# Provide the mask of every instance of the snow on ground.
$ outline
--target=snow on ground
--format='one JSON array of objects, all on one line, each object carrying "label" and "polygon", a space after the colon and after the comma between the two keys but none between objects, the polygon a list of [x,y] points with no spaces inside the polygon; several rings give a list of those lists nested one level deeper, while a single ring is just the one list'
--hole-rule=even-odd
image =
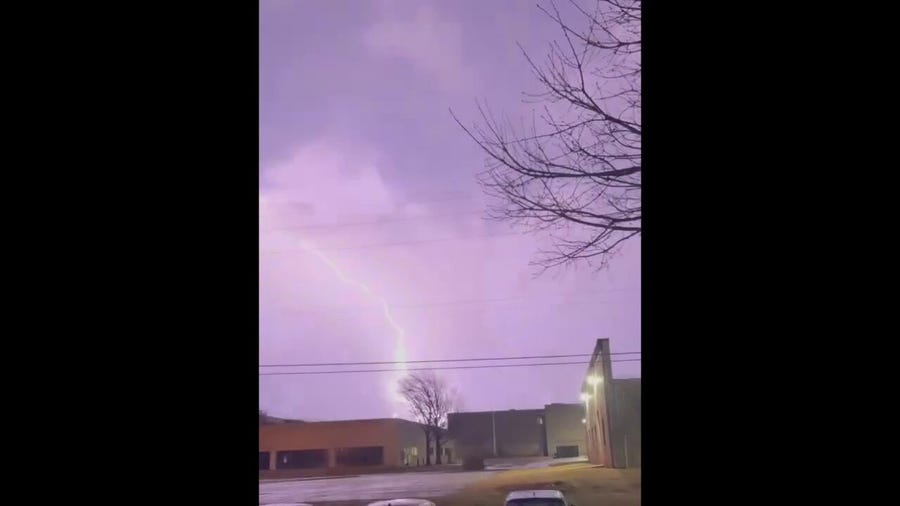
[{"label": "snow on ground", "polygon": [[521,458],[499,459],[489,459],[485,462],[487,470],[534,469],[567,464],[587,462],[588,460],[586,456],[580,456],[569,458]]},{"label": "snow on ground", "polygon": [[259,481],[259,504],[268,506],[329,501],[369,500],[373,501],[403,497],[439,497],[453,493],[476,481],[495,474],[491,471],[476,471],[472,472],[420,472],[364,475],[330,479],[287,481]]},{"label": "snow on ground", "polygon": [[491,459],[485,471],[461,472],[421,472],[376,474],[342,477],[312,478],[285,480],[259,481],[259,504],[269,506],[297,506],[303,503],[313,503],[321,501],[342,501],[365,500],[373,501],[403,497],[438,497],[451,494],[480,479],[486,478],[498,471],[517,469],[532,469],[587,461],[586,457],[556,459],[545,458],[509,459]]}]

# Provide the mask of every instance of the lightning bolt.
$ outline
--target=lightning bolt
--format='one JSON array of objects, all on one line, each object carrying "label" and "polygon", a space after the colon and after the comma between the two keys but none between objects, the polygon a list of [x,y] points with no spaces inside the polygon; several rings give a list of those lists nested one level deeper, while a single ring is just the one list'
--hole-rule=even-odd
[{"label": "lightning bolt", "polygon": [[408,366],[406,362],[407,358],[405,343],[405,331],[395,319],[391,311],[390,305],[385,298],[378,294],[368,285],[347,275],[335,261],[306,241],[300,240],[299,244],[302,250],[311,254],[317,258],[328,267],[341,282],[350,286],[372,298],[380,304],[384,318],[393,330],[395,339],[394,348],[394,359],[399,363],[398,373],[393,375],[393,380],[389,385],[391,398],[396,403],[402,403],[403,399],[397,390],[397,385],[406,372]]},{"label": "lightning bolt", "polygon": [[[394,360],[398,362],[397,372],[392,374],[392,380],[388,382],[389,396],[396,408],[402,407],[405,403],[398,391],[398,382],[408,373],[405,331],[393,316],[390,305],[386,299],[365,283],[349,276],[336,262],[303,238],[292,234],[282,236],[299,245],[301,250],[314,256],[326,266],[335,276],[339,281],[375,300],[381,308],[383,317],[390,327],[394,337]],[[267,196],[261,193],[259,198],[261,222],[266,221],[272,204],[277,203]]]}]

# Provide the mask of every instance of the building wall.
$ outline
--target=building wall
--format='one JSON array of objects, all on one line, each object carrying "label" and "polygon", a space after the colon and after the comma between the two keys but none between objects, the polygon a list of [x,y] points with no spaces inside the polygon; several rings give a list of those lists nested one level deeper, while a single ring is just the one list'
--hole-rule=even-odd
[{"label": "building wall", "polygon": [[[589,462],[609,467],[621,468],[630,467],[641,467],[641,378],[625,379],[613,379],[612,373],[608,339],[599,339],[583,384],[583,391],[589,398],[585,404],[587,415],[587,441]],[[595,386],[587,380],[592,377],[602,379]]]},{"label": "building wall", "polygon": [[578,446],[578,455],[587,456],[586,429],[586,423],[581,422],[586,418],[584,404],[549,404],[544,408],[545,426],[547,437],[547,448],[549,455],[555,456],[558,447],[565,446]]},{"label": "building wall", "polygon": [[[609,424],[610,403],[613,399],[611,395],[611,380],[612,376],[609,344],[608,339],[598,339],[582,387],[582,392],[588,396],[585,402],[586,420],[586,437],[589,462],[608,467],[614,467]],[[598,378],[599,382],[591,384],[588,378]]]},{"label": "building wall", "polygon": [[495,456],[494,451],[492,420],[492,412],[472,412],[468,413],[449,413],[448,418],[448,430],[449,436],[453,443],[457,459],[463,459],[468,456]]},{"label": "building wall", "polygon": [[447,436],[445,431],[444,439],[442,443],[442,449],[443,453],[442,458],[442,464],[457,464],[461,463],[457,455],[455,445],[453,441]]},{"label": "building wall", "polygon": [[496,457],[531,457],[548,455],[543,408],[532,410],[513,410],[489,412],[451,413],[448,417],[448,429],[456,455],[460,461],[467,456]]},{"label": "building wall", "polygon": [[[328,467],[336,467],[337,449],[359,447],[383,447],[384,465],[399,465],[402,458],[399,423],[418,425],[411,422],[390,419],[382,420],[362,420],[327,422],[287,423],[268,425],[260,425],[259,430],[259,452],[270,452],[270,469],[275,469],[277,465],[277,451],[322,449],[327,451]],[[424,450],[424,434],[422,446]]]},{"label": "building wall", "polygon": [[[426,461],[426,437],[422,425],[404,420],[399,420],[397,424],[399,443],[401,450],[401,455],[397,465],[410,466],[425,465]],[[434,453],[434,449],[432,449],[432,463],[435,463]],[[404,448],[406,451],[405,455],[403,452]]]},{"label": "building wall", "polygon": [[613,379],[613,392],[616,398],[615,409],[611,414],[612,422],[612,434],[614,459],[617,463],[617,467],[641,467],[641,381],[639,377],[634,379]]},{"label": "building wall", "polygon": [[495,412],[495,417],[498,457],[516,457],[547,456],[547,450],[546,435],[544,425],[544,412],[540,409],[535,410],[515,410]]}]

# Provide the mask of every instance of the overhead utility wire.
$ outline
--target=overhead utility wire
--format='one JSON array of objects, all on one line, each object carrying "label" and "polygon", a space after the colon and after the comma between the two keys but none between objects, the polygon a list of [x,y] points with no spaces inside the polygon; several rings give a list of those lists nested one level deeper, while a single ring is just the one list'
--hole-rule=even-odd
[{"label": "overhead utility wire", "polygon": [[[260,372],[259,376],[303,375],[335,374],[352,373],[387,372],[401,372],[424,371],[471,369],[499,368],[522,367],[554,366],[563,365],[588,365],[592,362],[578,361],[580,362],[557,362],[522,364],[503,364],[460,366],[436,367],[412,368],[400,369],[396,368],[392,369],[365,369],[343,370],[311,371],[276,372],[266,373]],[[640,361],[640,358],[622,359],[610,361],[614,363],[619,362],[629,362]]]},{"label": "overhead utility wire", "polygon": [[[539,355],[523,356],[491,357],[474,357],[447,359],[430,359],[398,361],[374,361],[342,362],[333,362],[329,363],[325,362],[282,364],[260,364],[259,367],[305,367],[328,366],[350,366],[373,365],[390,365],[424,363],[463,362],[485,361],[516,360],[549,359],[556,358],[590,357],[593,353],[581,353],[579,354]],[[615,352],[609,354],[611,355],[630,355],[641,354],[640,350],[631,352]]]}]

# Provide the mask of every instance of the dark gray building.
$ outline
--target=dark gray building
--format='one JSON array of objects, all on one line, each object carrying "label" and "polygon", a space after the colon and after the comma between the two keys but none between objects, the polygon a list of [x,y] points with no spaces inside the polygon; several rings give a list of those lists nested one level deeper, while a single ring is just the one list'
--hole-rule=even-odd
[{"label": "dark gray building", "polygon": [[558,458],[574,457],[587,455],[585,420],[584,404],[564,404],[556,403],[547,405],[544,410],[546,438],[549,455]]},{"label": "dark gray building", "polygon": [[530,457],[547,456],[572,457],[586,454],[584,418],[584,407],[580,404],[551,404],[539,409],[452,413],[448,415],[448,431],[457,456],[463,459],[469,456],[491,457]]}]

